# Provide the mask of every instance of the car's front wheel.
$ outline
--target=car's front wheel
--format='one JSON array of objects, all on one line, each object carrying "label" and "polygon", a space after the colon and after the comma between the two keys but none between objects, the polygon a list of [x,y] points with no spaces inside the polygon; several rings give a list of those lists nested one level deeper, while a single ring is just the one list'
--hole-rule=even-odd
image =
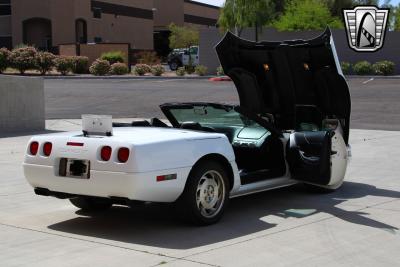
[{"label": "car's front wheel", "polygon": [[100,211],[108,209],[112,206],[112,202],[107,199],[98,198],[92,197],[77,197],[69,199],[72,204],[76,207],[84,211]]},{"label": "car's front wheel", "polygon": [[188,220],[193,223],[200,225],[209,225],[215,223],[220,220],[229,200],[229,182],[226,170],[219,163],[211,161],[203,161],[196,165],[189,175],[184,191],[177,203],[180,211],[183,218]]}]

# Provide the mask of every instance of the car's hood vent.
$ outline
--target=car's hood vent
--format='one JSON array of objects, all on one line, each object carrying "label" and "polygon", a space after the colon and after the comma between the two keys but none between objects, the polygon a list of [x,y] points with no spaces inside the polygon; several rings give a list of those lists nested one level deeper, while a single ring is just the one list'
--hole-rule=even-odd
[{"label": "car's hood vent", "polygon": [[259,115],[269,114],[273,115],[276,125],[283,129],[295,129],[300,123],[317,118],[337,118],[342,119],[346,139],[348,134],[350,111],[351,103],[347,84],[344,79],[340,68],[330,30],[328,28],[323,34],[313,40],[299,40],[276,42],[254,42],[242,39],[229,32],[223,38],[216,48],[221,64],[226,74],[231,77],[237,88],[242,108]]}]

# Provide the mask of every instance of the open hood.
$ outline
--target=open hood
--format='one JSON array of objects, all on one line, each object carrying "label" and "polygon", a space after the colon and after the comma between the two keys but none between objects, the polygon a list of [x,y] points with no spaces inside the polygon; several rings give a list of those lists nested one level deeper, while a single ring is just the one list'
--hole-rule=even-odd
[{"label": "open hood", "polygon": [[297,40],[277,42],[262,41],[258,43],[242,39],[229,32],[224,37],[216,47],[217,54],[225,73],[233,80],[238,91],[241,108],[253,113],[261,117],[269,117],[273,116],[276,126],[282,129],[296,129],[300,123],[309,122],[321,125],[323,120],[329,118],[340,119],[346,140],[348,138],[351,103],[348,87],[341,70],[330,30],[328,29],[318,37],[311,40]]}]

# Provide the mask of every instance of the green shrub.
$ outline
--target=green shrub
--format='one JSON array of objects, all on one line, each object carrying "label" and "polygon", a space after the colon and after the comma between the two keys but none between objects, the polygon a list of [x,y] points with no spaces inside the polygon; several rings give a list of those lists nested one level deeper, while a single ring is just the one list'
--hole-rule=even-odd
[{"label": "green shrub", "polygon": [[136,56],[138,60],[138,63],[143,64],[153,65],[157,65],[160,64],[161,60],[160,59],[154,51],[144,51],[137,53]]},{"label": "green shrub", "polygon": [[165,71],[164,67],[161,65],[155,65],[151,67],[151,73],[155,76],[161,76]]},{"label": "green shrub", "polygon": [[97,60],[93,62],[89,69],[90,73],[97,76],[103,76],[109,73],[111,69],[111,65],[110,65],[109,61],[101,59],[97,59]]},{"label": "green shrub", "polygon": [[101,59],[103,60],[107,60],[111,65],[115,63],[124,63],[124,53],[120,51],[111,51],[109,52],[103,53],[100,58]]},{"label": "green shrub", "polygon": [[395,63],[391,61],[383,60],[385,61],[379,61],[372,65],[373,70],[375,74],[380,75],[392,75],[394,72],[395,67]]},{"label": "green shrub", "polygon": [[73,62],[72,72],[76,74],[84,74],[89,72],[89,58],[85,56],[75,56],[72,58]]},{"label": "green shrub", "polygon": [[225,74],[223,69],[222,66],[220,66],[218,67],[216,72],[217,76],[224,76]]},{"label": "green shrub", "polygon": [[195,68],[195,73],[200,76],[203,76],[207,74],[208,68],[205,66],[201,65],[197,65]]},{"label": "green shrub", "polygon": [[54,54],[47,52],[38,52],[36,55],[36,66],[42,75],[44,75],[53,68],[55,64],[54,61],[56,57]]},{"label": "green shrub", "polygon": [[22,74],[24,74],[26,70],[33,69],[35,69],[36,65],[36,57],[35,57],[37,52],[35,48],[33,47],[20,47],[22,48],[17,48],[12,51],[10,57],[11,66],[16,69]]},{"label": "green shrub", "polygon": [[179,67],[176,72],[177,76],[184,76],[186,72],[186,71],[184,67]]},{"label": "green shrub", "polygon": [[129,69],[127,65],[124,63],[115,63],[111,65],[111,68],[110,73],[114,75],[124,75],[128,73],[129,73]]},{"label": "green shrub", "polygon": [[341,62],[341,67],[343,74],[350,74],[352,66],[351,63],[347,62],[343,62],[345,61]]},{"label": "green shrub", "polygon": [[1,73],[7,69],[10,65],[10,54],[11,54],[9,50],[5,48],[1,48],[0,51],[0,73]]},{"label": "green shrub", "polygon": [[193,74],[195,71],[195,66],[185,66],[185,70],[187,74]]},{"label": "green shrub", "polygon": [[372,64],[367,61],[361,61],[354,64],[353,69],[354,73],[358,75],[368,75],[373,73]]},{"label": "green shrub", "polygon": [[59,56],[54,59],[55,66],[57,71],[61,73],[62,75],[66,75],[72,70],[74,66],[74,62],[73,57],[67,56]]},{"label": "green shrub", "polygon": [[142,76],[147,73],[151,72],[151,67],[149,65],[145,64],[137,64],[136,66],[135,64],[134,73],[137,75]]}]

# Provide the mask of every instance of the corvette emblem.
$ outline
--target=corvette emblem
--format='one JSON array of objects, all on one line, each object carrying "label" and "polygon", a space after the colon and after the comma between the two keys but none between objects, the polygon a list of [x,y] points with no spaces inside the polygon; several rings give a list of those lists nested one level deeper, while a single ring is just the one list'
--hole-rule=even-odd
[{"label": "corvette emblem", "polygon": [[379,50],[383,45],[386,29],[389,9],[379,8],[372,6],[358,6],[353,9],[344,9],[343,11],[347,33],[348,43],[351,49],[360,52],[373,52]]}]

